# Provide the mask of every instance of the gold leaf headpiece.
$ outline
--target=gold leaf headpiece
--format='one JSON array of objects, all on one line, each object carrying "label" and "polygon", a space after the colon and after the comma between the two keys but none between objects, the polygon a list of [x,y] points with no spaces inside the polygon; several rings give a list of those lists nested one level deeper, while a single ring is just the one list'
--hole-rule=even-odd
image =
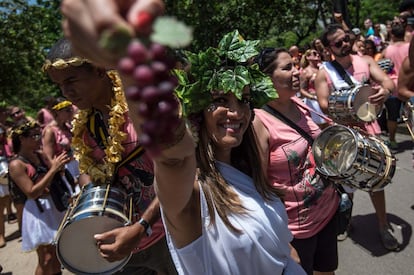
[{"label": "gold leaf headpiece", "polygon": [[69,66],[75,66],[75,67],[83,65],[85,63],[92,63],[87,59],[79,57],[71,57],[73,58],[65,59],[67,60],[59,58],[57,59],[53,62],[47,59],[43,65],[42,67],[42,71],[45,72],[51,68],[60,69],[64,69],[68,67]]},{"label": "gold leaf headpiece", "polygon": [[32,129],[38,127],[40,127],[37,121],[29,121],[19,126],[11,131],[11,136],[19,136],[26,132],[27,132]]}]

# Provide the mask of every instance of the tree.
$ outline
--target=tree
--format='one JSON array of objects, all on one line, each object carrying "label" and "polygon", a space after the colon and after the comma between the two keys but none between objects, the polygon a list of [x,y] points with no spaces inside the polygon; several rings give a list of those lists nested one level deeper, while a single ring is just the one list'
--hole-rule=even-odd
[{"label": "tree", "polygon": [[[311,40],[320,35],[325,26],[332,21],[332,0],[300,0],[296,1],[286,0],[230,0],[222,1],[192,0],[165,0],[167,13],[175,16],[194,28],[194,40],[189,49],[194,51],[203,50],[210,46],[216,46],[223,35],[237,28],[245,38],[251,40],[262,40],[262,46],[288,47],[294,44],[305,47]],[[32,0],[2,0],[0,4],[0,47],[1,51],[0,60],[0,81],[1,93],[0,104],[18,105],[33,113],[43,104],[41,99],[46,95],[57,95],[59,91],[40,70],[48,50],[62,34],[61,26],[60,1],[37,0],[34,5]],[[371,0],[348,0],[348,5],[351,22],[362,28],[358,23],[369,16],[373,21],[383,23],[397,14],[400,0],[383,1]]]},{"label": "tree", "polygon": [[48,48],[62,35],[61,26],[61,16],[59,10],[60,1],[48,1],[38,0],[36,4],[30,6],[29,1],[15,0],[7,0],[0,3],[0,48],[2,52],[0,56],[0,86],[2,90],[2,104],[11,105],[18,105],[25,109],[30,113],[36,111],[43,103],[41,99],[46,95],[56,94],[57,90],[49,81],[41,70]]}]

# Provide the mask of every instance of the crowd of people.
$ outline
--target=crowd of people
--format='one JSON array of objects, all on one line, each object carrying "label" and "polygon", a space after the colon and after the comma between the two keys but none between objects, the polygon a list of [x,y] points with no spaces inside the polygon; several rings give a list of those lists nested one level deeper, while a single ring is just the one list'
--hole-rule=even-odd
[{"label": "crowd of people", "polygon": [[[118,188],[127,195],[117,203],[131,205],[132,213],[127,224],[92,235],[97,254],[109,262],[126,261],[114,271],[120,274],[334,274],[338,266],[338,243],[352,233],[352,218],[344,232],[338,233],[338,209],[341,199],[337,186],[318,171],[312,146],[315,139],[338,119],[331,116],[330,95],[335,91],[346,91],[362,85],[370,86],[369,104],[386,108],[378,108],[378,119],[338,121],[342,125],[358,129],[384,143],[392,150],[398,149],[396,132],[404,102],[413,96],[411,77],[414,71],[414,43],[410,43],[414,4],[402,7],[401,14],[383,25],[366,18],[363,28],[349,28],[338,13],[334,15],[339,24],[331,24],[309,45],[301,47],[259,49],[256,42],[243,39],[237,30],[227,33],[218,45],[200,53],[186,53],[180,61],[189,63],[173,71],[178,80],[176,98],[181,108],[171,114],[177,122],[172,128],[172,141],[153,139],[151,145],[141,140],[148,125],[165,125],[158,116],[149,118],[143,110],[143,104],[125,93],[132,81],[122,70],[116,71],[118,59],[96,39],[102,26],[124,26],[131,32],[137,31],[137,22],[131,23],[138,13],[154,18],[164,13],[164,4],[159,0],[132,1],[128,7],[103,7],[95,1],[79,1],[63,0],[62,7],[66,37],[51,45],[42,70],[60,89],[62,97],[46,97],[44,106],[33,119],[19,105],[1,108],[0,124],[1,160],[7,162],[8,176],[0,185],[0,248],[5,247],[4,211],[8,222],[17,222],[22,236],[22,251],[37,251],[38,263],[35,274],[60,274],[62,265],[55,247],[56,239],[65,227],[65,211],[59,210],[54,198],[52,186],[58,176],[68,188],[72,206],[78,202],[84,191],[93,192],[96,186]],[[379,238],[386,249],[393,251],[400,246],[387,219],[384,187],[369,193],[378,221]],[[231,87],[224,82],[229,74],[236,75],[243,86]],[[228,52],[232,47],[235,42],[239,48],[250,47],[243,55]],[[356,184],[343,187],[352,199]],[[80,271],[66,261],[62,264],[72,272]],[[214,83],[205,80],[215,77]]]}]

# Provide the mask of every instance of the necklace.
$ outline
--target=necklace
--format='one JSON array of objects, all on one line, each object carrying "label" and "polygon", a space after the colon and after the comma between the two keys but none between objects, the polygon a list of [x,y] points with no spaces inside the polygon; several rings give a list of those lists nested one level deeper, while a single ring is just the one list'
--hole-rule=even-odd
[{"label": "necklace", "polygon": [[107,145],[105,149],[105,156],[102,162],[94,159],[90,156],[93,150],[90,146],[86,145],[83,140],[84,135],[87,130],[87,122],[93,110],[92,109],[80,110],[74,119],[72,133],[73,131],[72,145],[75,152],[75,157],[79,162],[79,169],[81,174],[85,173],[89,175],[94,183],[101,183],[101,184],[110,182],[113,177],[115,166],[122,158],[122,153],[124,150],[122,143],[126,138],[127,134],[123,132],[121,128],[125,121],[125,114],[128,110],[122,87],[121,81],[117,72],[113,71],[106,72],[112,81],[113,87],[113,98],[111,99],[111,103],[108,122],[108,130]]}]

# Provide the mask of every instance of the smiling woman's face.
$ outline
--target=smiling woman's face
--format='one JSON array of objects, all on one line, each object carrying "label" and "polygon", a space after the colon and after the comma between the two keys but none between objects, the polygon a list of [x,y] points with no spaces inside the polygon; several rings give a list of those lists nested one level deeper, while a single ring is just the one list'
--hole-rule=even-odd
[{"label": "smiling woman's face", "polygon": [[250,92],[248,88],[245,87],[241,101],[231,92],[226,93],[220,92],[216,92],[212,94],[213,99],[212,103],[204,110],[204,116],[208,133],[213,142],[218,150],[227,150],[239,146],[242,140],[244,134],[251,120],[250,97]]}]

